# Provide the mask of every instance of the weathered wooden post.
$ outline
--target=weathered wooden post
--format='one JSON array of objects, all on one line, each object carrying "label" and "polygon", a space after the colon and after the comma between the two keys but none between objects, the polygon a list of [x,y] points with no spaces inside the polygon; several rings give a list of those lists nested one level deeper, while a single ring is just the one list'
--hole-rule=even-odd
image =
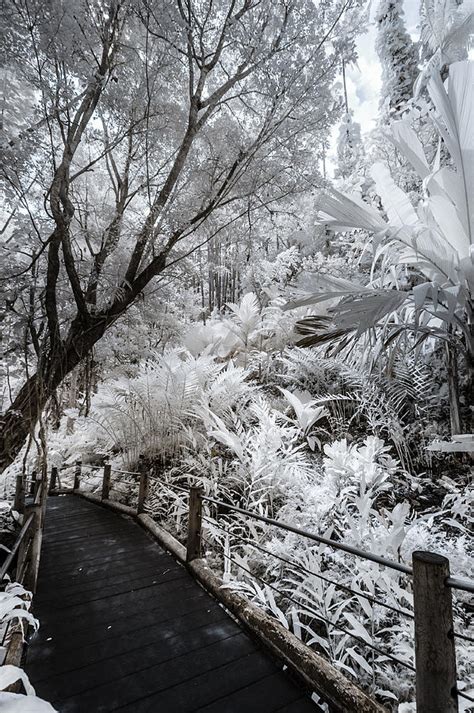
[{"label": "weathered wooden post", "polygon": [[35,494],[36,490],[37,471],[33,469],[31,476],[29,494],[33,496]]},{"label": "weathered wooden post", "polygon": [[53,491],[55,491],[57,487],[58,473],[58,469],[56,466],[52,466],[51,471],[51,473],[49,485],[49,491],[50,495]]},{"label": "weathered wooden post", "polygon": [[441,555],[422,551],[415,551],[412,556],[415,627],[416,683],[416,697],[417,713],[457,713],[458,707],[456,680],[456,664],[454,639],[451,589],[445,584],[446,578],[450,576],[449,560]]},{"label": "weathered wooden post", "polygon": [[80,481],[82,465],[82,461],[78,460],[75,465],[74,480],[74,490],[79,490],[80,486]]},{"label": "weathered wooden post", "polygon": [[148,474],[145,463],[143,454],[139,456],[139,465],[138,469],[140,473],[139,490],[138,494],[137,513],[139,514],[144,512],[144,506],[147,495],[148,485]]},{"label": "weathered wooden post", "polygon": [[111,479],[111,467],[110,463],[106,462],[104,464],[103,473],[102,492],[101,496],[102,500],[108,500],[110,491]]},{"label": "weathered wooden post", "polygon": [[202,514],[202,490],[198,487],[191,487],[189,497],[189,508],[188,523],[187,544],[186,561],[189,562],[201,557],[201,536]]},{"label": "weathered wooden post", "polygon": [[25,504],[25,483],[23,475],[17,475],[16,478],[15,496],[13,509],[20,514],[24,512]]},{"label": "weathered wooden post", "polygon": [[38,476],[35,470],[34,490],[33,494],[35,499],[36,499],[39,490],[43,481],[43,477],[41,472]]},{"label": "weathered wooden post", "polygon": [[[39,566],[39,561],[41,552],[42,530],[42,506],[41,502],[36,502],[25,506],[23,522],[26,522],[32,514],[34,516],[27,535],[24,539],[20,546],[17,557],[16,573],[15,578],[31,591],[35,593]],[[27,566],[25,570],[25,563]],[[24,577],[22,581],[22,574]]]},{"label": "weathered wooden post", "polygon": [[41,551],[42,535],[42,503],[31,505],[31,511],[34,515],[34,519],[31,528],[31,545],[29,555],[30,564],[26,571],[24,586],[35,594],[36,589]]}]

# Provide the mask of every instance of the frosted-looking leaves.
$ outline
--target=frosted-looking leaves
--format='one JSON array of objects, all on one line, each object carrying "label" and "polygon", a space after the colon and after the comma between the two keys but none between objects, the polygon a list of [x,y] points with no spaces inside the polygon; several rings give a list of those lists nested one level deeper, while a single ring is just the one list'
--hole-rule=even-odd
[{"label": "frosted-looking leaves", "polygon": [[302,432],[306,435],[314,424],[326,415],[326,411],[324,407],[320,406],[316,406],[316,400],[312,399],[308,393],[304,394],[292,393],[285,389],[280,389],[283,394],[295,413],[297,423]]},{"label": "frosted-looking leaves", "polygon": [[[431,80],[428,88],[433,104],[432,119],[452,158],[456,171],[449,167],[439,167],[439,151],[430,172],[421,143],[406,122],[396,122],[393,129],[394,143],[423,179],[425,198],[415,207],[406,192],[396,185],[387,166],[379,163],[373,166],[372,173],[387,219],[359,196],[351,196],[332,190],[320,198],[318,207],[324,212],[320,220],[331,227],[364,229],[372,233],[375,252],[371,283],[364,289],[357,285],[349,286],[339,293],[322,285],[320,291],[289,302],[287,309],[318,304],[337,297],[338,302],[325,311],[330,319],[325,325],[320,318],[306,318],[306,335],[301,345],[308,346],[340,340],[342,349],[353,336],[357,338],[378,328],[380,337],[379,350],[383,351],[406,330],[396,331],[403,324],[423,341],[431,335],[445,337],[447,331],[460,333],[463,348],[472,361],[474,357],[474,344],[469,328],[474,302],[474,61],[465,61],[451,64],[447,91],[439,75]],[[428,288],[419,282],[411,289],[398,289],[397,275],[401,264],[432,285]],[[441,329],[429,321],[433,316],[444,323]],[[375,268],[381,262],[381,276],[375,281]],[[381,289],[387,282],[389,289]]]},{"label": "frosted-looking leaves", "polygon": [[[48,703],[37,697],[26,673],[18,666],[8,664],[0,666],[0,709],[14,713],[54,713],[55,709]],[[16,620],[27,627],[31,625],[35,631],[38,627],[38,622],[29,610],[31,606],[31,594],[21,584],[8,582],[5,587],[4,591],[0,593],[0,629],[4,632],[9,623]],[[5,689],[17,682],[22,682],[27,695],[5,692]]]},{"label": "frosted-looking leaves", "polygon": [[[5,711],[5,713],[55,713],[56,709],[49,703],[32,694],[27,696],[19,694],[4,692],[0,692],[0,709]],[[19,680],[19,676],[14,680]],[[24,682],[23,677],[21,680]]]},{"label": "frosted-looking leaves", "polygon": [[0,621],[4,624],[13,620],[25,621],[26,625],[31,626],[36,630],[38,627],[38,622],[30,611],[31,603],[31,593],[24,589],[23,586],[15,582],[7,584],[3,592],[0,592]]}]

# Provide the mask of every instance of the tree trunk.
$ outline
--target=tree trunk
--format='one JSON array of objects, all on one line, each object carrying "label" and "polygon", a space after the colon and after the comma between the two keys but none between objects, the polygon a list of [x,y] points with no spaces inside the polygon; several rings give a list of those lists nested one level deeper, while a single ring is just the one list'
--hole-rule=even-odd
[{"label": "tree trunk", "polygon": [[458,372],[457,353],[455,348],[450,342],[446,342],[446,362],[448,389],[450,416],[451,435],[453,435],[461,433],[461,423],[459,399],[459,389]]},{"label": "tree trunk", "polygon": [[466,353],[467,384],[466,393],[466,401],[469,411],[467,427],[467,432],[474,432],[474,413],[472,406],[474,403],[474,318],[472,305],[470,305],[469,318],[468,325],[469,335]]},{"label": "tree trunk", "polygon": [[1,418],[2,433],[0,439],[0,471],[4,470],[16,457],[31,430],[37,422],[40,412],[46,404],[47,399],[42,400],[38,387],[36,373],[25,383],[7,411]]},{"label": "tree trunk", "polygon": [[90,352],[95,343],[103,336],[107,328],[114,320],[104,321],[84,329],[79,321],[72,328],[63,348],[57,350],[55,356],[45,360],[40,360],[40,365],[37,373],[30,377],[23,386],[6,412],[0,419],[0,473],[13,462],[20,451],[27,437],[33,430],[43,410],[59,385],[63,380]]}]

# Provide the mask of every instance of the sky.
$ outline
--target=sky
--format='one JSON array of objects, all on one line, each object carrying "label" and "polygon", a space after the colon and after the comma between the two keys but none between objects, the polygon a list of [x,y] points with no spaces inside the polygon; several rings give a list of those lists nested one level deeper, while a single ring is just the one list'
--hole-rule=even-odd
[{"label": "sky", "polygon": [[[368,31],[357,39],[357,47],[359,59],[356,65],[347,68],[346,79],[349,106],[354,111],[354,120],[361,125],[362,134],[367,133],[374,128],[378,110],[378,106],[381,83],[381,68],[375,48],[376,29],[373,22],[373,18],[377,8],[378,0],[374,0],[371,4],[371,21]],[[419,0],[404,0],[405,23],[408,31],[414,39],[418,39],[419,33],[417,25],[419,20]],[[331,145],[336,147],[339,125],[333,128]]]}]

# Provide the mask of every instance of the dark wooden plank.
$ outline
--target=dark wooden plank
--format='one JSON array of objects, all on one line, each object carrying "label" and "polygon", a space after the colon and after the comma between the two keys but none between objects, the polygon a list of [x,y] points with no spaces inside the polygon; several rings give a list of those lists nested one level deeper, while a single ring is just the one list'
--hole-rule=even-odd
[{"label": "dark wooden plank", "polygon": [[172,686],[161,692],[136,701],[131,705],[124,706],[116,710],[138,713],[155,713],[160,710],[169,713],[186,713],[197,710],[210,703],[271,674],[276,672],[276,665],[259,651],[254,651],[225,665],[216,665],[210,670],[193,677],[177,685]]},{"label": "dark wooden plank", "polygon": [[[115,514],[113,511],[102,508],[98,505],[84,501],[78,502],[75,506],[73,503],[61,502],[61,506],[54,509],[51,505],[48,505],[48,511],[50,519],[45,523],[45,527],[51,527],[53,522],[59,526],[63,523],[69,521],[75,517],[84,516],[91,517],[97,512],[99,508],[104,511],[104,521],[113,518]],[[67,497],[61,500],[66,501],[71,499]]]},{"label": "dark wooden plank", "polygon": [[168,713],[168,708],[155,706],[151,701],[151,697],[175,686],[193,679],[253,652],[254,645],[243,632],[210,645],[190,652],[116,680],[112,683],[100,686],[81,695],[80,700],[73,697],[55,702],[61,713],[77,713],[88,710],[100,713],[124,708],[128,711],[135,711],[139,702],[151,706],[149,710]]},{"label": "dark wooden plank", "polygon": [[[116,515],[113,511],[102,508],[98,505],[92,504],[88,502],[84,502],[80,507],[74,507],[70,504],[66,504],[62,503],[61,508],[54,510],[53,511],[49,505],[48,510],[50,519],[45,523],[45,527],[50,528],[53,524],[52,518],[54,518],[54,524],[60,527],[69,522],[75,518],[86,517],[91,518],[96,514],[99,508],[104,512],[102,521],[107,521],[112,519]],[[63,499],[68,501],[68,498]]]},{"label": "dark wooden plank", "polygon": [[77,518],[84,517],[91,518],[100,511],[103,511],[103,521],[111,520],[116,515],[111,511],[100,507],[99,505],[78,499],[76,504],[65,502],[71,499],[67,497],[61,499],[59,506],[55,507],[48,503],[48,521],[44,523],[46,528],[52,527],[53,523],[59,527]]},{"label": "dark wooden plank", "polygon": [[[135,543],[142,542],[144,534],[136,527],[129,527],[123,525],[117,517],[118,522],[109,523],[105,526],[93,521],[86,523],[80,528],[75,528],[71,535],[66,532],[61,534],[57,533],[45,536],[45,541],[48,545],[47,553],[49,557],[54,553],[58,553],[71,547],[75,539],[80,547],[83,538],[87,539],[95,536],[94,527],[99,529],[98,535],[102,535],[105,539],[109,537],[117,538],[120,541],[129,541]],[[145,536],[145,540],[152,545],[152,539]],[[125,527],[128,532],[125,534]]]},{"label": "dark wooden plank", "polygon": [[72,597],[81,597],[95,590],[104,589],[118,584],[125,588],[121,591],[126,591],[127,583],[131,585],[138,580],[156,574],[160,575],[166,572],[166,562],[159,567],[154,563],[151,565],[145,562],[132,565],[124,571],[103,577],[99,571],[95,577],[82,578],[78,577],[62,583],[61,586],[56,586],[54,590],[38,593],[35,598],[36,604],[41,603],[61,603],[66,600],[73,604]]},{"label": "dark wooden plank", "polygon": [[48,673],[55,668],[55,658],[61,658],[67,652],[74,650],[95,650],[103,645],[121,638],[136,634],[141,637],[143,631],[156,631],[158,637],[164,641],[184,631],[190,631],[221,620],[227,616],[226,612],[216,604],[201,600],[189,602],[189,610],[186,614],[164,618],[161,610],[150,610],[146,612],[147,616],[136,615],[121,619],[112,624],[95,627],[93,631],[88,630],[76,633],[72,638],[56,638],[46,637],[40,645],[29,649],[28,658],[29,665],[40,662],[42,665],[47,659],[49,668]]},{"label": "dark wooden plank", "polygon": [[137,523],[128,517],[112,513],[97,505],[73,496],[49,499],[38,590],[34,603],[34,612],[41,622],[41,629],[33,638],[27,658],[27,671],[39,695],[51,701],[63,713],[98,713],[115,710],[142,712],[183,713],[201,708],[216,712],[258,710],[265,713],[289,704],[302,706],[286,712],[317,710],[304,696],[301,688],[286,676],[280,665],[259,649],[258,645],[245,634],[223,608],[194,581],[186,569],[161,549]]},{"label": "dark wooden plank", "polygon": [[69,543],[76,539],[81,539],[85,534],[88,538],[97,534],[105,534],[117,530],[116,523],[98,522],[95,516],[94,519],[89,520],[85,523],[60,530],[52,530],[51,533],[44,533],[45,541],[48,542],[48,550],[54,549],[54,547],[59,546],[65,543]]},{"label": "dark wooden plank", "polygon": [[[132,671],[141,669],[153,661],[159,661],[168,656],[170,651],[174,653],[184,647],[189,651],[194,646],[200,646],[204,642],[218,640],[240,633],[238,627],[221,609],[221,614],[214,622],[207,620],[200,626],[187,628],[169,635],[162,630],[160,623],[116,636],[81,648],[60,651],[54,656],[49,656],[49,661],[41,660],[30,666],[29,671],[32,680],[36,682],[49,679],[52,667],[57,675],[72,671],[78,671],[80,679],[89,677],[90,667],[96,664],[101,668],[111,669],[109,676],[116,677],[108,659],[114,659],[113,669],[120,668],[124,676],[126,668],[122,666],[122,655],[126,655],[126,665]],[[103,673],[102,681],[108,680],[107,675]]]},{"label": "dark wooden plank", "polygon": [[232,622],[229,618],[226,622],[221,622],[193,631],[186,631],[163,642],[159,640],[149,645],[139,647],[90,665],[80,666],[82,659],[75,650],[71,652],[67,662],[68,670],[64,673],[59,673],[40,680],[32,679],[33,685],[48,700],[62,699],[72,695],[77,696],[92,688],[108,682],[115,681],[165,661],[172,660],[186,653],[192,652],[202,648],[207,644],[235,636],[236,632]]},{"label": "dark wooden plank", "polygon": [[108,612],[107,617],[90,615],[84,620],[78,621],[70,621],[68,630],[66,632],[63,623],[56,623],[53,617],[48,623],[44,621],[39,631],[35,636],[34,643],[39,646],[43,642],[50,638],[61,640],[67,639],[74,642],[83,635],[90,636],[87,632],[104,629],[108,627],[115,627],[126,618],[134,620],[136,625],[140,627],[140,622],[148,619],[147,613],[151,610],[157,621],[167,620],[184,615],[189,612],[203,607],[210,601],[204,591],[196,595],[194,589],[187,589],[180,597],[178,602],[174,593],[170,593],[168,600],[156,602],[154,598],[142,603],[144,608],[139,612],[119,609],[113,612]]},{"label": "dark wooden plank", "polygon": [[69,568],[64,567],[55,571],[53,567],[49,572],[40,571],[40,579],[45,579],[45,587],[52,589],[52,583],[55,586],[69,586],[75,582],[82,581],[107,578],[111,574],[125,573],[132,570],[138,566],[149,565],[160,566],[165,563],[174,562],[169,554],[158,551],[152,553],[150,557],[148,552],[144,552],[140,550],[134,554],[133,558],[126,558],[109,556],[106,562],[103,555],[94,561],[76,563]]},{"label": "dark wooden plank", "polygon": [[[71,606],[58,610],[54,607],[42,615],[42,620],[46,623],[53,621],[60,626],[64,625],[64,633],[67,634],[68,623],[74,623],[77,619],[88,620],[93,624],[101,619],[117,618],[121,616],[125,616],[136,607],[146,606],[147,602],[153,600],[161,604],[167,601],[176,601],[185,589],[192,589],[197,588],[196,584],[181,575],[177,578],[170,579],[144,588]],[[175,575],[171,571],[170,576]]]},{"label": "dark wooden plank", "polygon": [[301,697],[301,693],[291,680],[279,671],[278,672],[240,689],[229,695],[222,697],[210,704],[197,709],[201,713],[242,713],[259,713],[263,710],[270,711],[276,711],[282,704],[295,702]]},{"label": "dark wooden plank", "polygon": [[69,556],[66,552],[64,556],[55,558],[54,556],[46,557],[42,561],[42,565],[44,564],[43,576],[46,578],[61,569],[62,574],[66,574],[77,569],[79,563],[83,566],[87,566],[103,562],[107,564],[132,558],[137,555],[143,554],[146,549],[151,556],[158,556],[154,549],[153,543],[145,542],[139,552],[133,543],[116,546],[107,551],[100,553],[96,550],[91,551],[82,558],[75,557],[73,553]]},{"label": "dark wooden plank", "polygon": [[122,580],[114,583],[110,583],[106,580],[97,581],[95,587],[90,587],[84,591],[76,591],[72,588],[66,596],[62,594],[45,599],[40,599],[38,603],[47,602],[50,606],[54,606],[58,612],[64,609],[68,609],[77,604],[85,604],[118,595],[136,591],[147,588],[154,585],[160,585],[164,582],[184,579],[186,574],[175,570],[165,570],[156,568],[152,571],[137,577],[122,578]]}]

